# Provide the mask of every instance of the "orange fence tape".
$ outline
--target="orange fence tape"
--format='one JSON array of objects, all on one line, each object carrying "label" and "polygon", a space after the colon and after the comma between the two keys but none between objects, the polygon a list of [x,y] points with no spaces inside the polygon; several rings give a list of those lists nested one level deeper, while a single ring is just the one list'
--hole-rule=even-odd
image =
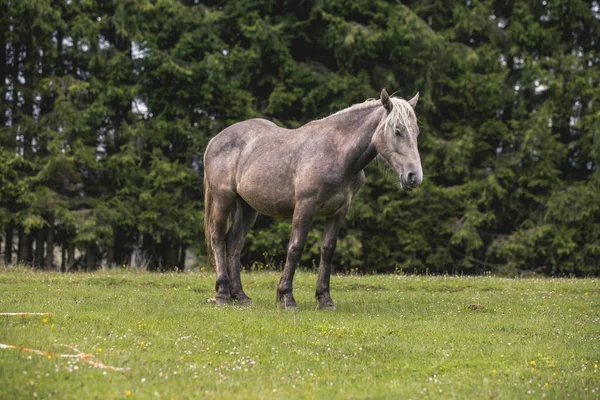
[{"label": "orange fence tape", "polygon": [[113,371],[126,371],[131,369],[129,368],[115,367],[108,365],[104,364],[101,362],[93,360],[94,355],[81,352],[76,348],[72,346],[68,346],[64,345],[63,346],[77,352],[77,354],[63,354],[33,349],[19,347],[11,345],[0,344],[0,349],[13,349],[25,352],[37,354],[42,355],[46,355],[51,357],[72,358],[80,360],[85,362],[91,365],[96,368],[106,369]]},{"label": "orange fence tape", "polygon": [[[13,349],[24,352],[32,353],[40,355],[44,355],[52,357],[71,358],[77,359],[83,361],[96,368],[107,369],[113,371],[126,371],[131,369],[129,368],[115,367],[104,364],[101,362],[93,360],[94,356],[93,354],[89,354],[79,351],[76,347],[64,345],[63,346],[78,353],[76,354],[63,354],[33,349],[19,347],[11,345],[0,344],[0,349]],[[53,316],[54,312],[38,313],[16,312],[18,313],[0,313],[0,316]]]}]

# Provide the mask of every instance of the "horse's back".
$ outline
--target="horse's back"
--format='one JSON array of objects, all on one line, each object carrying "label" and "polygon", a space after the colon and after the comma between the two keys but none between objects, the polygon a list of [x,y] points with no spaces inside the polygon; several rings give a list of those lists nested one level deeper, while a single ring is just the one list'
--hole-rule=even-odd
[{"label": "horse's back", "polygon": [[205,163],[209,163],[216,157],[221,157],[225,156],[229,153],[236,153],[240,151],[250,142],[257,137],[261,136],[266,131],[275,129],[276,130],[282,129],[272,122],[264,119],[253,119],[249,120],[243,121],[234,124],[224,129],[210,140],[204,155],[205,159]]}]

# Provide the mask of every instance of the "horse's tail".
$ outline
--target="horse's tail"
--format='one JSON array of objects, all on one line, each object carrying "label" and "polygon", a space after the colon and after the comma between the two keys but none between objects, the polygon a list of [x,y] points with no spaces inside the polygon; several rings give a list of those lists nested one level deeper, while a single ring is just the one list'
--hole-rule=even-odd
[{"label": "horse's tail", "polygon": [[211,243],[212,239],[211,234],[213,221],[212,216],[212,207],[213,199],[207,179],[206,170],[204,172],[204,226],[205,236],[207,255],[207,259],[210,267],[215,265],[215,261]]}]

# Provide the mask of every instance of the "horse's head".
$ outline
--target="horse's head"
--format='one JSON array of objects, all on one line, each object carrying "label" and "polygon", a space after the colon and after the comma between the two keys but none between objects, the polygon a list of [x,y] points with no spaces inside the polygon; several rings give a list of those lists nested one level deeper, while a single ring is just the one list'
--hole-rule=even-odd
[{"label": "horse's head", "polygon": [[384,88],[381,93],[381,101],[386,111],[386,115],[384,116],[374,137],[374,143],[378,152],[399,176],[401,188],[409,190],[417,187],[422,181],[423,175],[417,141],[419,130],[414,109],[419,97],[418,93],[411,99],[407,101],[402,99],[390,97]]}]

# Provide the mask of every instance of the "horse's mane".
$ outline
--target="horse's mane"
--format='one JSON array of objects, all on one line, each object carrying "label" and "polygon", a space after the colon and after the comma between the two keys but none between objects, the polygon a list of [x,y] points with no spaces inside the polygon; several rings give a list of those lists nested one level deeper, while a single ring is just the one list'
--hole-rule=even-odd
[{"label": "horse's mane", "polygon": [[[416,120],[416,116],[412,107],[407,101],[401,98],[394,97],[390,97],[393,107],[379,123],[377,130],[382,129],[386,131],[385,134],[393,134],[398,124],[403,125],[407,130],[412,120]],[[379,106],[384,107],[380,99],[368,99],[362,103],[355,104],[330,115],[330,116],[323,118],[323,120],[351,112]],[[381,155],[377,153],[376,160],[379,170],[386,174],[393,169]]]},{"label": "horse's mane", "polygon": [[[407,128],[411,125],[416,118],[413,108],[406,100],[396,97],[390,97],[393,106],[391,111],[387,113],[380,123],[378,129],[392,130],[393,131],[396,127],[399,124]],[[380,99],[368,99],[362,103],[358,103],[339,111],[322,119],[327,119],[344,114],[378,106],[383,106]]]}]

